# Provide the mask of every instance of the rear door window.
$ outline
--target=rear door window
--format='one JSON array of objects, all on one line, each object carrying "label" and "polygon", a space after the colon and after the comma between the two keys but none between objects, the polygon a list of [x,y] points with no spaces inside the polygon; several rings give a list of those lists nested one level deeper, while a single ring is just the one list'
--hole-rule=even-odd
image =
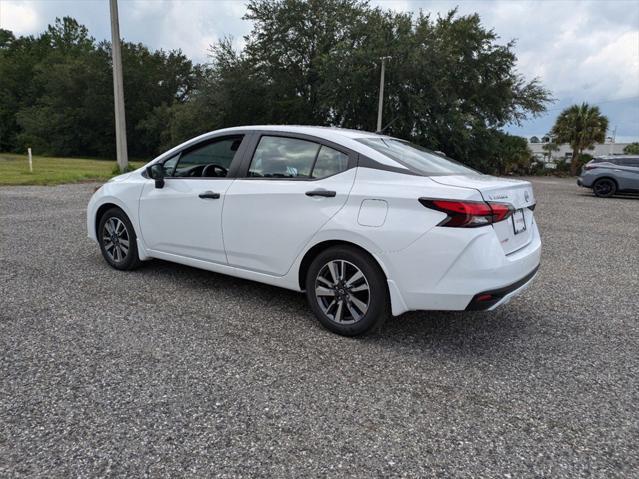
[{"label": "rear door window", "polygon": [[349,158],[346,154],[324,145],[312,141],[295,138],[270,136],[262,136],[252,158],[248,173],[248,177],[267,178],[312,179],[319,179],[334,175],[348,169]]},{"label": "rear door window", "polygon": [[319,144],[301,139],[269,136],[262,136],[251,161],[248,173],[248,177],[275,178],[310,178],[312,168],[320,148]]}]

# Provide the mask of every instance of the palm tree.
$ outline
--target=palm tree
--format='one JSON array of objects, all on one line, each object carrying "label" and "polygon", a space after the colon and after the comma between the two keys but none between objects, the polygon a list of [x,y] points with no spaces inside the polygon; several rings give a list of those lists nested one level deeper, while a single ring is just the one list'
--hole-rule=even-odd
[{"label": "palm tree", "polygon": [[571,174],[576,176],[579,159],[585,149],[593,149],[595,142],[604,142],[606,132],[608,128],[608,121],[607,117],[603,116],[597,106],[591,106],[586,103],[582,103],[582,105],[574,105],[561,112],[552,128],[551,134],[557,143],[569,143],[573,151],[573,156],[571,162]]}]

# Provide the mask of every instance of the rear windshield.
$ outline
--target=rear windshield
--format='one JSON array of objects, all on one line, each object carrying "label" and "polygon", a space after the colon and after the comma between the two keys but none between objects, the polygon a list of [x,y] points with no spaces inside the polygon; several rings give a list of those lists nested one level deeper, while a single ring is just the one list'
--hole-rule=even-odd
[{"label": "rear windshield", "polygon": [[433,152],[420,146],[402,140],[387,138],[362,138],[357,140],[408,168],[413,172],[428,176],[449,175],[479,175],[480,173],[457,162],[451,159]]}]

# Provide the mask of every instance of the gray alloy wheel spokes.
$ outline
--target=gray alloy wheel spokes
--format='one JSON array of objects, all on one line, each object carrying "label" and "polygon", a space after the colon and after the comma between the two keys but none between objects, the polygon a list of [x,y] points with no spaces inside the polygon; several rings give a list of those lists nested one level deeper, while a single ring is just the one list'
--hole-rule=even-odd
[{"label": "gray alloy wheel spokes", "polygon": [[321,309],[330,320],[340,324],[352,324],[358,322],[366,313],[370,304],[370,289],[367,279],[361,270],[352,263],[344,260],[331,260],[320,269],[315,282],[315,295]]},{"label": "gray alloy wheel spokes", "polygon": [[123,221],[116,217],[110,217],[105,223],[103,229],[103,234],[102,239],[105,250],[110,259],[116,262],[121,262],[125,260],[128,254],[130,243],[129,233]]}]

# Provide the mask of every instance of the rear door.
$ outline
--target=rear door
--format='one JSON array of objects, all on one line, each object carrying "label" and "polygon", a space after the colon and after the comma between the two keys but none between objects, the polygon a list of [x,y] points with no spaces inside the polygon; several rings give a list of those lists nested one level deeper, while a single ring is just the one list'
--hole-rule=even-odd
[{"label": "rear door", "polygon": [[301,251],[326,222],[330,220],[346,202],[355,178],[356,155],[343,148],[306,135],[292,135],[281,133],[264,132],[256,136],[252,154],[247,156],[243,168],[244,176],[235,180],[226,193],[223,216],[224,241],[229,264],[241,268],[281,276],[286,274]]},{"label": "rear door", "polygon": [[527,181],[504,179],[486,175],[451,175],[449,176],[432,176],[431,179],[441,184],[475,189],[481,193],[484,201],[491,202],[506,203],[513,206],[514,212],[512,216],[501,222],[492,225],[506,254],[514,252],[524,247],[532,240],[534,216],[533,212],[535,201],[532,185]]}]

